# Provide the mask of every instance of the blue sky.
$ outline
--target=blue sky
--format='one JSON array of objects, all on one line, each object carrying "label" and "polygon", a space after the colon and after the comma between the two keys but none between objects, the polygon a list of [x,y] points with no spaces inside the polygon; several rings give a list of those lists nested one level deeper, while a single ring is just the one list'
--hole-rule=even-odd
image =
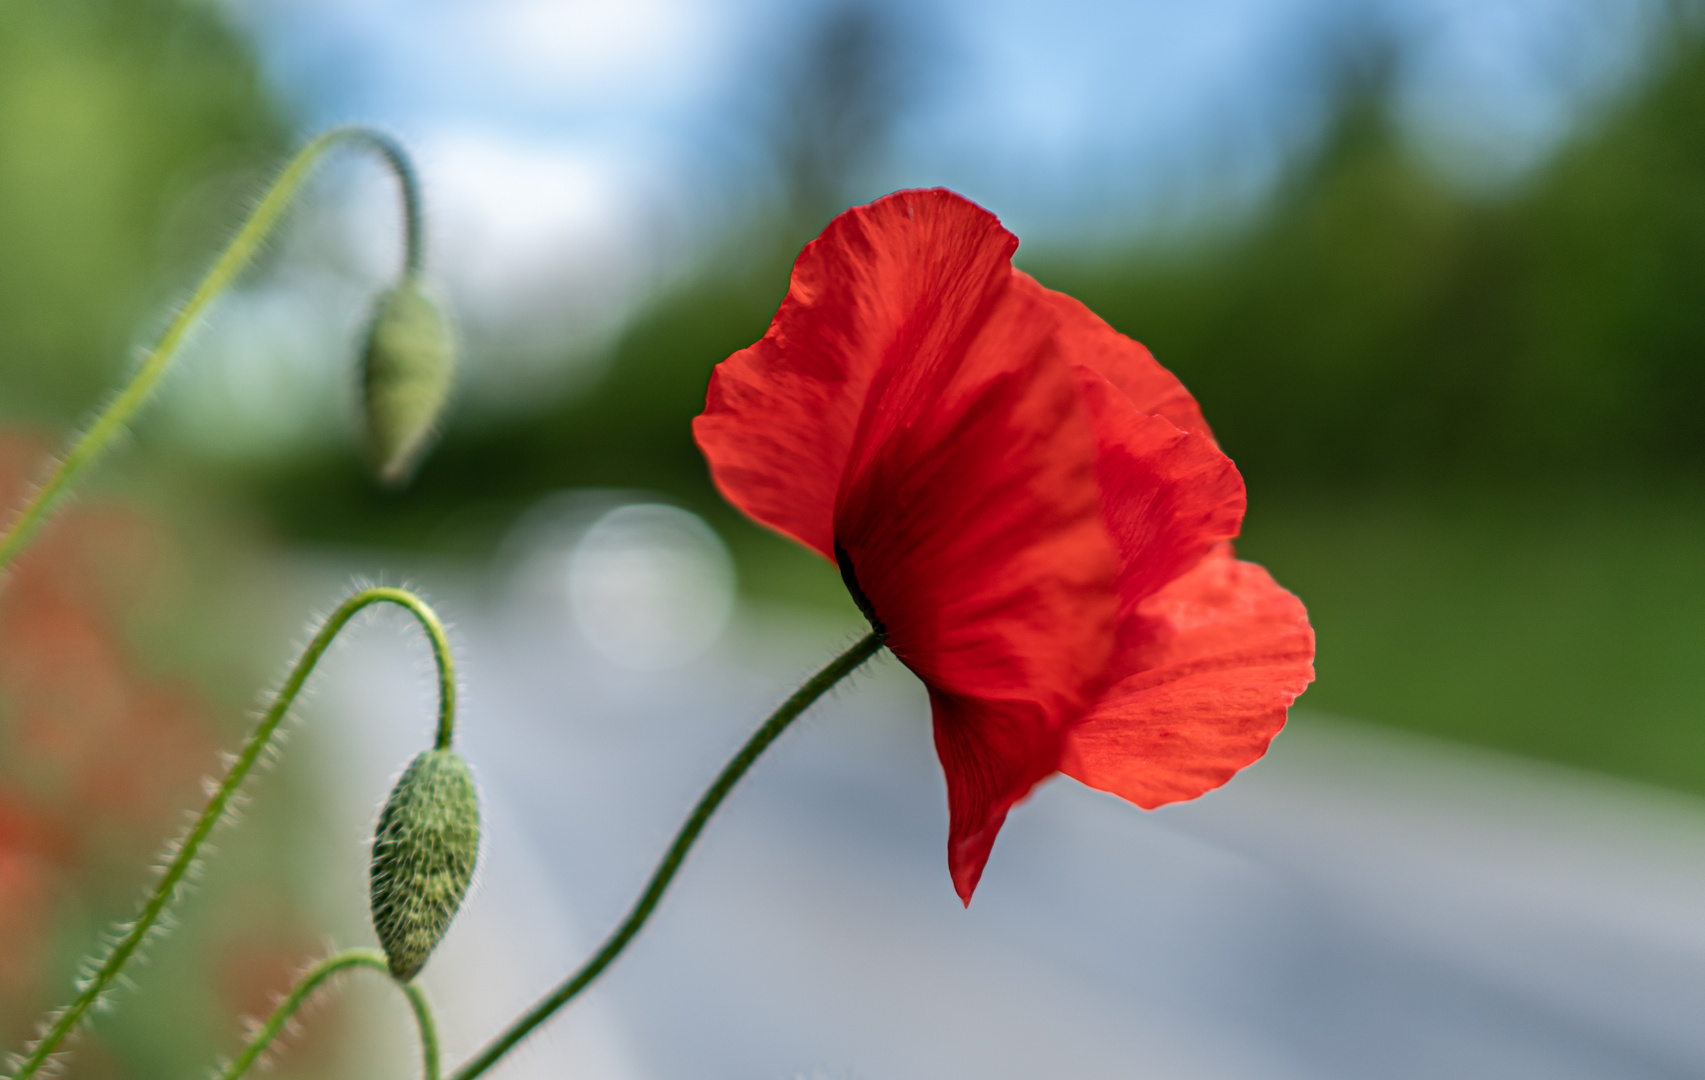
[{"label": "blue sky", "polygon": [[[1409,48],[1402,84],[1406,111],[1415,125],[1491,172],[1516,166],[1559,136],[1578,104],[1602,92],[1627,65],[1640,0],[1055,0],[916,0],[893,8],[904,30],[928,44],[920,59],[925,90],[903,128],[894,183],[947,183],[993,204],[1004,217],[1050,229],[1135,206],[1210,169],[1263,170],[1277,147],[1308,128],[1320,61],[1334,35],[1357,26],[1388,26]],[[635,186],[651,198],[678,196],[715,157],[731,111],[789,50],[825,4],[759,0],[264,0],[241,10],[260,42],[275,83],[313,125],[349,118],[381,123],[419,142],[481,143],[585,173],[563,193],[567,201],[601,198]]]},{"label": "blue sky", "polygon": [[[753,119],[774,103],[776,76],[831,0],[247,0],[229,9],[255,39],[271,83],[311,130],[342,121],[378,124],[403,137],[426,178],[434,268],[481,362],[469,365],[463,403],[476,408],[522,406],[576,373],[565,354],[592,355],[650,290],[687,266],[765,193],[755,185]],[[900,30],[919,44],[910,54],[919,91],[896,131],[895,154],[867,192],[945,184],[985,204],[1026,242],[1118,238],[1144,228],[1172,227],[1257,196],[1318,122],[1325,56],[1357,28],[1382,27],[1404,45],[1399,104],[1408,126],[1444,169],[1477,184],[1517,174],[1567,133],[1574,117],[1611,94],[1638,55],[1641,18],[1657,0],[886,0]],[[231,303],[256,309],[215,329],[205,352],[230,354],[230,377],[207,375],[207,401],[184,406],[203,417],[242,417],[281,392],[330,402],[342,387],[341,347],[366,310],[325,277]],[[355,250],[357,271],[380,283],[395,258],[392,192],[376,170],[356,170],[319,250]],[[327,432],[272,432],[250,424],[259,448]],[[240,329],[263,315],[281,331],[256,337]]]}]

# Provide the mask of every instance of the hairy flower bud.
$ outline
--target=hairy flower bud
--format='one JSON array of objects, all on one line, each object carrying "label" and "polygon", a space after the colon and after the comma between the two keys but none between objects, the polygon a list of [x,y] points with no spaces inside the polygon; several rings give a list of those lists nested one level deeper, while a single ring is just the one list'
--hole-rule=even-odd
[{"label": "hairy flower bud", "polygon": [[373,845],[370,894],[373,923],[394,976],[405,982],[415,977],[443,935],[469,889],[479,842],[478,797],[466,762],[451,749],[434,749],[419,754],[403,773],[381,813]]},{"label": "hairy flower bud", "polygon": [[452,387],[456,357],[455,341],[443,312],[422,290],[418,279],[411,277],[379,299],[370,329],[364,358],[363,391],[369,456],[378,477],[388,485],[404,484],[430,443]]}]

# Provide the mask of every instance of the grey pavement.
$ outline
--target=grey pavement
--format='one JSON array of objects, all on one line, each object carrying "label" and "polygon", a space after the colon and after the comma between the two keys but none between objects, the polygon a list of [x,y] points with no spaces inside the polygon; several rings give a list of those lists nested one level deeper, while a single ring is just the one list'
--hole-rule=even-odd
[{"label": "grey pavement", "polygon": [[[884,658],[785,734],[713,822],[656,918],[611,973],[493,1075],[621,1080],[911,1080],[1089,1078],[1320,1080],[1679,1078],[1705,1076],[1705,806],[1685,797],[1299,712],[1266,758],[1215,794],[1150,814],[1057,777],[1012,814],[969,911],[954,897],[945,866],[946,807],[920,686],[897,662]],[[853,624],[774,611],[741,611],[703,656],[659,670],[635,671],[611,659],[537,578],[444,574],[436,581],[459,646],[464,699],[460,744],[483,786],[487,823],[479,886],[422,979],[442,1014],[448,1061],[458,1061],[576,964],[618,920],[699,792],[773,704],[855,635]],[[313,709],[330,715],[354,817],[367,826],[389,779],[429,738],[432,684],[423,651],[402,620],[382,615],[335,649]]]}]

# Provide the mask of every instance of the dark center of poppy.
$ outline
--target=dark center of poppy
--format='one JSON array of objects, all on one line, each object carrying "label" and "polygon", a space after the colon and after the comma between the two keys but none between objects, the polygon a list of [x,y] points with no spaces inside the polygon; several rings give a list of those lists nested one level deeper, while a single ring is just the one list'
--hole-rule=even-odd
[{"label": "dark center of poppy", "polygon": [[844,582],[860,611],[867,619],[876,633],[881,637],[886,637],[887,631],[885,625],[875,612],[869,599],[860,586],[851,559],[838,539],[833,546],[837,564]]}]

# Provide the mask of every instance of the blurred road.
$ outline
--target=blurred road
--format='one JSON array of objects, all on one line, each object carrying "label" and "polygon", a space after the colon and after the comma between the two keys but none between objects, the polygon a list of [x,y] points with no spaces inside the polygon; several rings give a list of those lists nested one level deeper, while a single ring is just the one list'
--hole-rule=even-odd
[{"label": "blurred road", "polygon": [[[1678,796],[1299,713],[1265,761],[1198,802],[1148,814],[1058,777],[1012,814],[970,910],[960,909],[945,869],[945,799],[918,684],[889,658],[791,729],[716,818],[654,921],[610,974],[493,1075],[624,1080],[910,1080],[1080,1078],[1621,1080],[1705,1076],[1705,806]],[[589,647],[548,593],[475,582],[440,598],[460,648],[465,697],[460,742],[483,786],[488,818],[480,885],[423,978],[445,1025],[446,1062],[457,1062],[571,968],[620,917],[696,795],[769,708],[853,635],[853,627],[747,611],[705,658],[664,672],[623,671]],[[314,706],[345,741],[357,813],[372,814],[389,777],[428,740],[433,706],[425,654],[401,620],[384,616],[335,650]]]}]

